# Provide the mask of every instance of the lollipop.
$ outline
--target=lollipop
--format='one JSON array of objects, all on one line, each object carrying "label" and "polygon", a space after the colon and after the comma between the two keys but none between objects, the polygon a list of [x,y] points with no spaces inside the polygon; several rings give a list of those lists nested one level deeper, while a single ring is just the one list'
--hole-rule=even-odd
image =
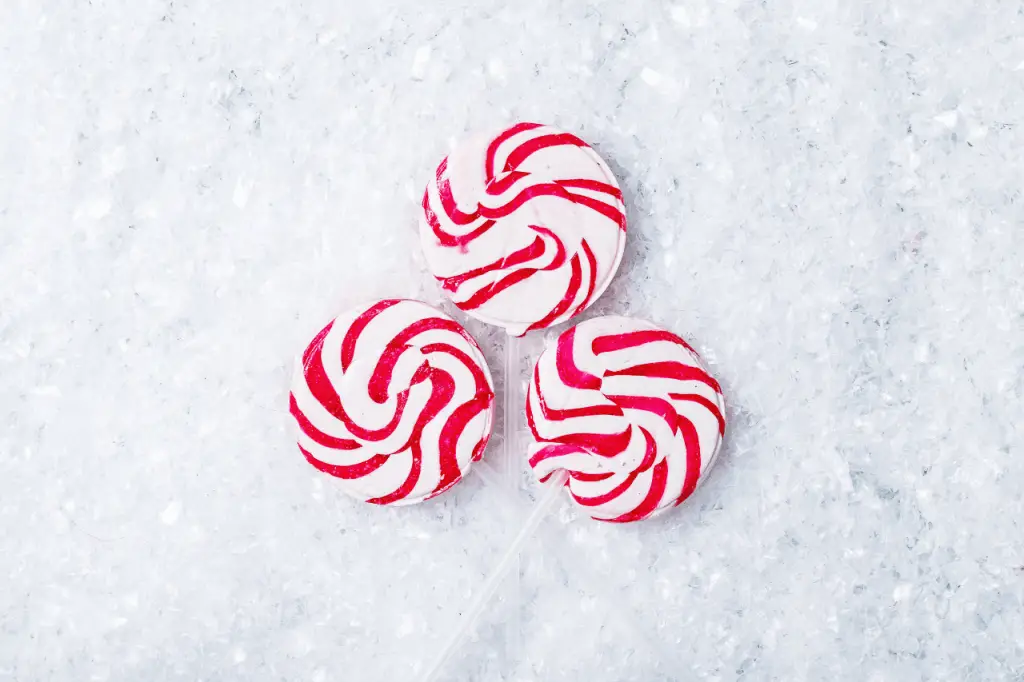
[{"label": "lollipop", "polygon": [[482,455],[491,431],[494,395],[492,382],[480,349],[464,328],[447,315],[421,302],[390,299],[351,309],[328,324],[307,346],[290,393],[290,411],[299,426],[298,446],[310,465],[339,479],[343,491],[370,503],[404,505],[428,499],[452,487]]},{"label": "lollipop", "polygon": [[704,479],[720,449],[725,430],[723,393],[695,351],[678,336],[646,322],[623,317],[598,317],[571,327],[540,355],[529,387],[526,408],[528,425],[537,442],[529,450],[529,464],[545,486],[533,510],[469,606],[421,681],[432,682],[456,649],[462,644],[522,547],[567,488],[573,500],[597,520],[627,522],[650,518],[686,500]]},{"label": "lollipop", "polygon": [[698,354],[682,339],[647,322],[621,317],[601,317],[588,320],[567,330],[539,358],[529,386],[526,409],[528,425],[536,443],[529,448],[529,464],[542,483],[562,469],[568,473],[567,486],[572,499],[597,520],[624,522],[653,517],[684,501],[700,485],[719,452],[725,429],[723,397],[718,383],[711,377]]},{"label": "lollipop", "polygon": [[564,322],[588,307],[607,288],[623,255],[626,223],[621,190],[606,163],[580,137],[535,123],[518,123],[493,135],[471,138],[442,160],[424,194],[420,236],[428,267],[457,306],[477,319],[506,328],[514,336]]}]

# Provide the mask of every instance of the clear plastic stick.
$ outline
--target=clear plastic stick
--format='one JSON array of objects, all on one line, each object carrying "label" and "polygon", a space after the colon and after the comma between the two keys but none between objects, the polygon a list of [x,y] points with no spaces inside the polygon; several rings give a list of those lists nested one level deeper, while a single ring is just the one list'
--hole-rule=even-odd
[{"label": "clear plastic stick", "polygon": [[421,682],[434,682],[449,659],[459,648],[472,631],[482,613],[509,570],[518,564],[519,553],[524,545],[558,501],[568,475],[565,471],[559,470],[553,474],[546,484],[542,493],[531,513],[506,551],[478,591],[472,602],[463,613],[457,626],[432,664],[420,678]]},{"label": "clear plastic stick", "polygon": [[[641,642],[646,643],[650,653],[670,669],[683,669],[683,663],[676,651],[666,646],[657,635],[645,622],[640,613],[625,605],[620,599],[610,597],[610,593],[616,588],[594,572],[586,560],[580,561],[577,555],[569,556],[567,550],[575,551],[579,548],[567,547],[564,542],[564,528],[540,528],[538,541],[544,545],[544,551],[553,555],[564,563],[573,565],[573,576],[582,582],[585,588],[589,585],[590,592],[597,596],[604,595],[611,610],[623,624],[627,626]],[[514,497],[505,489],[497,472],[486,462],[478,462],[473,466],[472,473],[479,476],[491,489],[504,505],[508,505],[513,509],[519,509],[524,506],[521,500]]]},{"label": "clear plastic stick", "polygon": [[[518,448],[519,418],[521,407],[519,373],[520,356],[519,338],[509,334],[504,345],[504,429],[502,470],[505,486],[514,493],[518,486],[518,476],[521,454]],[[512,659],[519,659],[521,648],[521,600],[520,587],[521,561],[517,552],[513,567],[513,576],[506,588],[510,616],[506,625],[506,644]],[[518,524],[520,517],[517,506],[509,511],[515,515],[513,523]]]}]

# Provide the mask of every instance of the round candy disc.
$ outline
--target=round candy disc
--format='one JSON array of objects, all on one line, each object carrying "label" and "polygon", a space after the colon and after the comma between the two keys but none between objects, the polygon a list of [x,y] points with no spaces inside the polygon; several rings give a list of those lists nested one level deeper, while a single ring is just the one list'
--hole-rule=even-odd
[{"label": "round candy disc", "polygon": [[353,496],[374,504],[410,504],[438,495],[456,483],[482,454],[491,431],[493,412],[493,386],[485,361],[475,341],[457,321],[428,305],[410,300],[384,300],[350,310],[329,323],[312,341],[303,354],[290,394],[290,411],[299,426],[298,445],[306,459],[316,468],[338,478],[344,490]]},{"label": "round candy disc", "polygon": [[647,322],[623,317],[597,317],[567,330],[539,356],[528,391],[526,417],[536,443],[529,449],[529,462],[536,476],[543,481],[561,468],[568,472],[567,486],[573,500],[597,520],[624,522],[648,518],[681,503],[695,490],[714,462],[725,434],[724,405],[721,389],[696,352],[678,336]]},{"label": "round candy disc", "polygon": [[490,135],[469,139],[441,162],[425,191],[420,235],[428,267],[458,308],[479,319],[503,327],[513,336],[564,322],[593,303],[608,286],[622,258],[626,225],[622,194],[610,169],[591,147],[574,135],[535,123],[520,123]]}]

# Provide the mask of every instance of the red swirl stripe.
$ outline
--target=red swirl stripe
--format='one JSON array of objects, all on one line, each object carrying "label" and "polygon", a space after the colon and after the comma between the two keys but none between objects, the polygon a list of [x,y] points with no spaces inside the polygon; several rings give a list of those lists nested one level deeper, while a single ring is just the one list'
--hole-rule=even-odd
[{"label": "red swirl stripe", "polygon": [[573,499],[596,519],[614,522],[630,522],[653,516],[684,501],[693,493],[714,461],[726,430],[721,388],[693,349],[676,335],[642,321],[619,317],[598,317],[566,330],[540,357],[532,375],[526,407],[528,425],[537,444],[531,447],[529,462],[538,478],[545,481],[560,468],[570,473],[566,484]]},{"label": "red swirl stripe", "polygon": [[343,481],[344,491],[374,504],[407,504],[432,497],[455,485],[485,450],[493,415],[493,389],[480,348],[457,322],[429,306],[415,301],[388,299],[343,314],[320,331],[306,349],[289,398],[289,409],[298,427],[300,452],[314,467]]},{"label": "red swirl stripe", "polygon": [[663,341],[680,345],[690,351],[695,352],[693,348],[678,336],[667,331],[643,329],[636,331],[620,334],[615,334],[596,338],[592,343],[592,352],[598,355],[617,350],[623,350],[658,341]]},{"label": "red swirl stripe", "polygon": [[[496,174],[496,167],[495,160],[499,149],[503,144],[514,136],[520,133],[541,128],[541,124],[526,122],[522,122],[514,125],[501,132],[488,144],[486,154],[485,165],[486,179],[488,183],[492,181]],[[503,168],[503,170],[513,170],[510,168]]]}]

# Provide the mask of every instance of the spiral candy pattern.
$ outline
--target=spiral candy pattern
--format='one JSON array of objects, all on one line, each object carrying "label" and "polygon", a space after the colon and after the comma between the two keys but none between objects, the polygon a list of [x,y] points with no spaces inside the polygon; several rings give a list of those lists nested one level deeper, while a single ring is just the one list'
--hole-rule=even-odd
[{"label": "spiral candy pattern", "polygon": [[542,353],[534,370],[527,397],[527,421],[536,442],[529,450],[529,464],[542,482],[562,468],[568,472],[567,488],[573,500],[596,519],[617,522],[634,521],[654,516],[684,501],[692,494],[714,462],[725,433],[724,402],[721,389],[696,352],[679,337],[648,322],[615,316],[592,318],[569,329]]},{"label": "spiral candy pattern", "polygon": [[290,411],[298,426],[298,447],[311,465],[338,478],[347,493],[373,504],[410,504],[436,496],[458,482],[474,462],[481,457],[490,434],[494,407],[493,385],[480,349],[463,327],[447,315],[421,302],[388,298],[350,311],[330,322],[306,348],[290,393]]},{"label": "spiral candy pattern", "polygon": [[476,137],[464,143],[440,163],[424,194],[420,236],[428,266],[454,304],[474,317],[503,327],[515,336],[564,322],[593,303],[609,285],[623,254],[626,224],[622,192],[606,163],[581,138],[541,124],[524,122],[508,127],[495,135]]}]

